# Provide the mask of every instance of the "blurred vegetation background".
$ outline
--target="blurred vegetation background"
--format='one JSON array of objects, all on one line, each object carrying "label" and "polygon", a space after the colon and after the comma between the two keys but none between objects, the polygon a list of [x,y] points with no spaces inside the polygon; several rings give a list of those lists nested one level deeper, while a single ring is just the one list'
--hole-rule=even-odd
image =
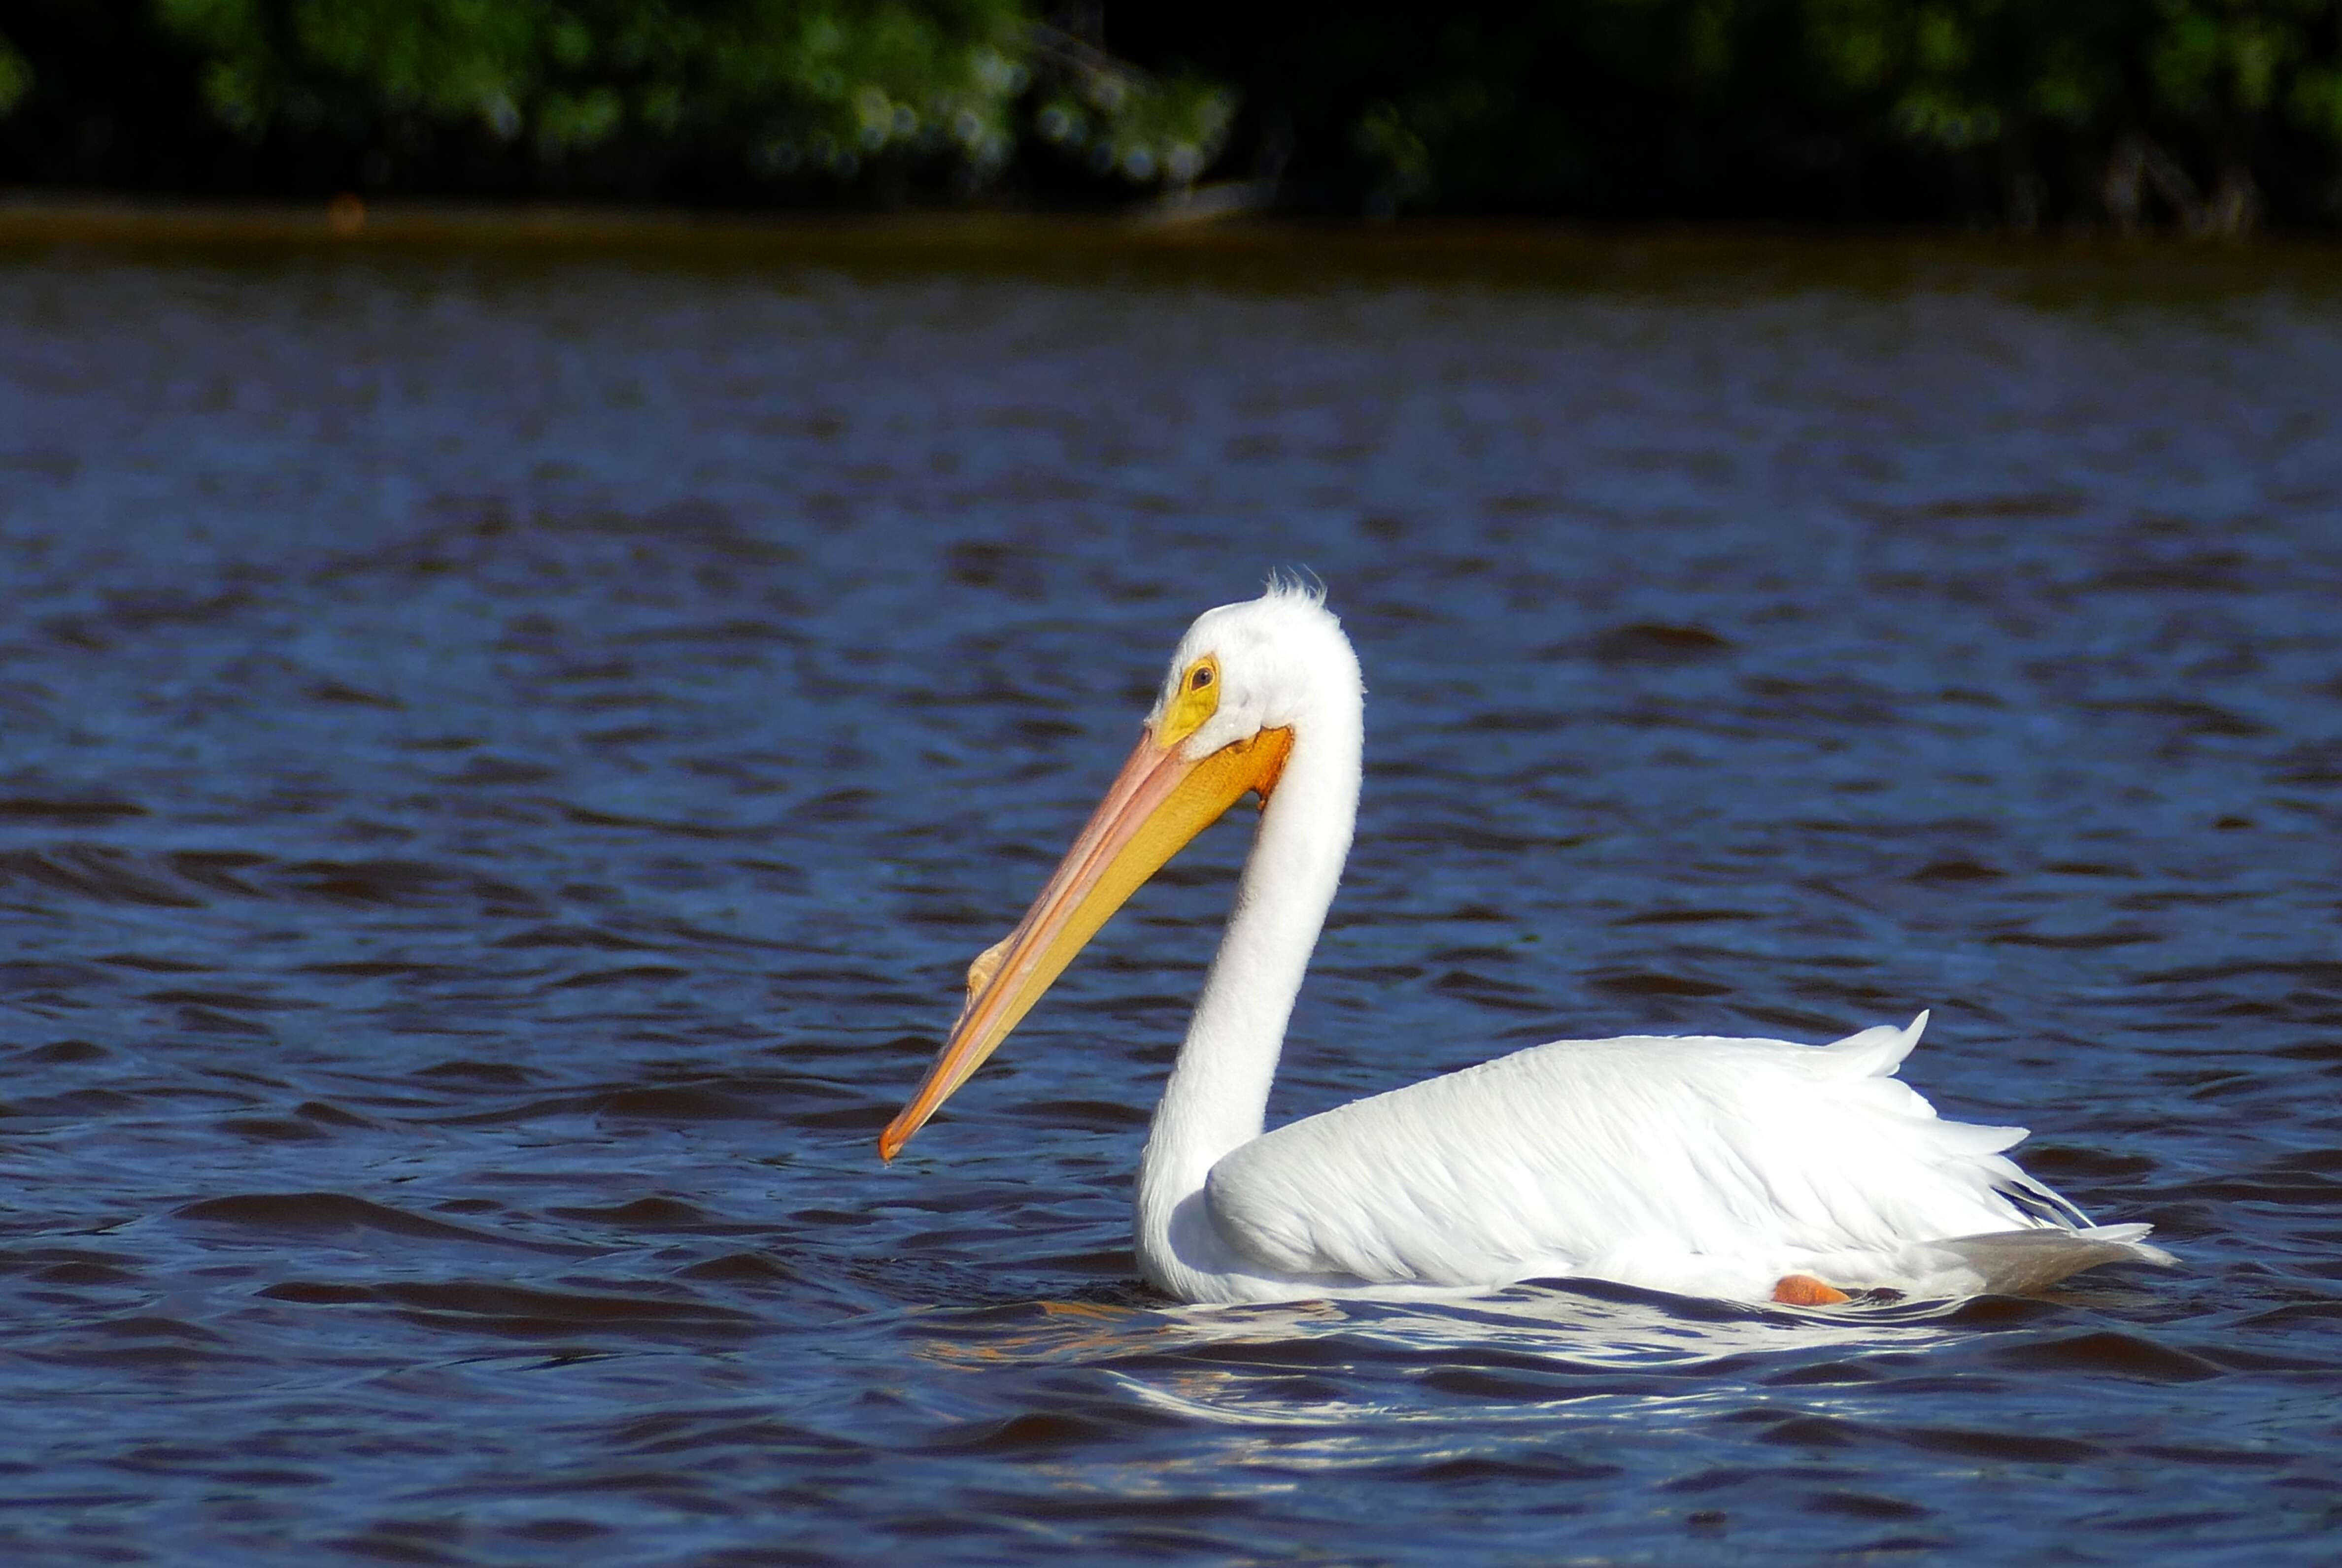
[{"label": "blurred vegetation background", "polygon": [[148,195],[616,199],[733,207],[1116,206],[1146,200],[1203,210],[1546,215],[1603,219],[1732,219],[2170,227],[2205,235],[2342,221],[2342,0],[1518,0],[1513,5],[1126,0],[11,0],[0,12],[0,185]]}]

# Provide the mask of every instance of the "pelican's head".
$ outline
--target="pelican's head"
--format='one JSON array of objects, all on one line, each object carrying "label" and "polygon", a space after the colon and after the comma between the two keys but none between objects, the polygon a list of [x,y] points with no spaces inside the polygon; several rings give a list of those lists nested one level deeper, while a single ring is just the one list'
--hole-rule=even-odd
[{"label": "pelican's head", "polygon": [[1181,848],[1248,792],[1268,804],[1306,716],[1339,696],[1332,710],[1355,713],[1360,686],[1356,655],[1318,594],[1296,585],[1275,583],[1261,598],[1206,611],[1183,636],[1133,753],[1075,844],[1016,929],[971,964],[964,1009],[918,1092],[882,1134],[879,1152],[888,1161],[1003,1041],[1106,919]]}]

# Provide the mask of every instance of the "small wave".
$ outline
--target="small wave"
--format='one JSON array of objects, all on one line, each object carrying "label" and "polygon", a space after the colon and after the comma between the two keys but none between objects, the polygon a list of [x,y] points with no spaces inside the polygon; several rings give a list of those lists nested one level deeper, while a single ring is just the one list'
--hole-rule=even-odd
[{"label": "small wave", "polygon": [[228,1226],[274,1236],[297,1233],[315,1236],[374,1233],[420,1240],[536,1250],[561,1250],[530,1239],[486,1232],[419,1215],[349,1194],[329,1192],[244,1193],[190,1202],[172,1211],[175,1218],[195,1223]]}]

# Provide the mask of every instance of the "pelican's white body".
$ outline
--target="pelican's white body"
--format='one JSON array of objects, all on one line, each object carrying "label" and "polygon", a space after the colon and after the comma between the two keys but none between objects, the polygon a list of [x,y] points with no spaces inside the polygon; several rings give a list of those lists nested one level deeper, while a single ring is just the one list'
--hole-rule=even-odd
[{"label": "pelican's white body", "polygon": [[2163,1255],[2137,1242],[2147,1226],[2096,1227],[2004,1155],[2024,1131],[1948,1123],[1893,1074],[1925,1024],[1868,1030],[1826,1048],[1757,1039],[1633,1037],[1552,1043],[1264,1133],[1265,1109],[1289,1014],[1351,844],[1363,757],[1363,688],[1356,659],[1336,620],[1311,594],[1275,587],[1262,599],[1206,612],[1182,639],[1156,715],[1196,658],[1216,654],[1223,682],[1219,709],[1184,745],[1196,759],[1270,726],[1292,731],[1291,752],[1265,808],[1226,930],[1151,1129],[1136,1189],[1136,1250],[1146,1278],[1173,1297],[1197,1302],[1265,1301],[1375,1291],[1491,1286],[1529,1278],[1587,1276],[1691,1294],[1765,1301],[1786,1275],[1808,1274],[1844,1290],[1882,1286],[1937,1297],[2032,1286],[2102,1261]]}]

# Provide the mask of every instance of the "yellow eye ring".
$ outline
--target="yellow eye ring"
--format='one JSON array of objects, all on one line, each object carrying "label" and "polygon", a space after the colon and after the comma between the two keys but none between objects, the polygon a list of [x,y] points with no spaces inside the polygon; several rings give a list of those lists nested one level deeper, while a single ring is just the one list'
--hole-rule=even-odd
[{"label": "yellow eye ring", "polygon": [[1185,740],[1216,714],[1219,698],[1220,672],[1216,655],[1207,654],[1192,664],[1182,677],[1166,711],[1157,742],[1167,747]]}]

